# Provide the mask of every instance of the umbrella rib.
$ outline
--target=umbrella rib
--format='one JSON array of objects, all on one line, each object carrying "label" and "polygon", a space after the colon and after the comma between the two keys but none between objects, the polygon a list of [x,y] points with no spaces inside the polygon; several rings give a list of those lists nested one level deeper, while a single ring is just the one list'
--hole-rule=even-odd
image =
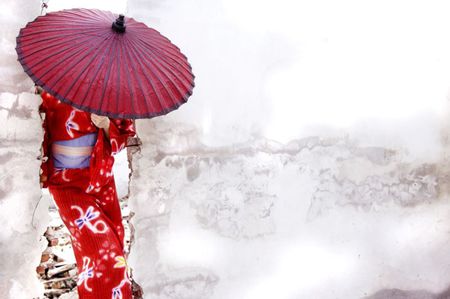
[{"label": "umbrella rib", "polygon": [[[24,35],[20,35],[20,41],[27,40],[29,46],[30,45],[42,42],[50,39],[65,38],[63,37],[77,36],[81,37],[86,35],[88,33],[93,32],[97,32],[100,27],[96,28],[93,28],[85,29],[81,32],[76,30],[70,29],[72,30],[67,30],[65,31],[69,33],[60,34],[58,30],[49,30],[45,31],[47,37],[46,38],[42,38],[42,37],[37,40],[36,40],[31,36],[35,34],[33,33],[29,33],[25,32]],[[40,34],[45,33],[42,31],[40,31]]]},{"label": "umbrella rib", "polygon": [[[75,30],[72,28],[53,28],[50,30],[43,30],[31,32],[24,32],[22,36],[20,37],[31,37],[35,35],[46,33],[69,32]],[[85,30],[83,31],[76,31],[77,34],[83,34],[91,32],[91,31],[94,32],[98,31],[100,29],[104,29],[104,26],[97,26],[95,27],[90,27],[82,30]],[[37,29],[35,28],[28,28],[31,29]]]},{"label": "umbrella rib", "polygon": [[[47,56],[30,66],[28,67],[31,68],[35,66],[35,65],[43,63],[46,60],[52,57],[53,56],[57,55],[77,46],[82,42],[80,42],[74,45],[69,45],[66,47],[54,53],[52,53],[52,56]],[[87,42],[93,38],[91,38],[83,41],[83,42]],[[76,53],[78,53],[77,51]]]},{"label": "umbrella rib", "polygon": [[163,36],[156,30],[148,27],[142,28],[130,25],[128,30],[133,30],[134,35],[141,37],[143,41],[144,40],[152,47],[159,48],[164,47],[170,44],[176,47],[175,45],[171,43],[169,39]]},{"label": "umbrella rib", "polygon": [[[61,41],[56,43],[49,43],[51,42],[43,43],[46,45],[42,48],[37,49],[34,51],[27,51],[27,54],[22,56],[25,57],[30,57],[36,53],[38,53],[42,51],[65,44],[67,44],[70,42],[77,40],[79,41],[79,43],[83,42],[90,39],[90,37],[81,35],[83,36],[76,36],[75,38]],[[30,44],[29,45],[37,44],[38,43],[42,43],[42,42],[55,40],[55,38],[51,38],[46,39],[43,39],[37,42],[28,43]],[[23,49],[19,49],[20,52],[23,53]],[[66,36],[70,36],[72,35],[68,35]],[[67,49],[69,48],[64,48]]]},{"label": "umbrella rib", "polygon": [[69,23],[72,29],[73,25],[82,26],[88,28],[93,27],[91,26],[97,27],[101,26],[105,27],[108,23],[107,20],[103,19],[94,20],[92,19],[84,19],[64,17],[65,18],[54,18],[38,19],[37,22],[30,25],[33,28],[42,27],[46,27],[54,25],[64,25],[64,27],[68,27]]},{"label": "umbrella rib", "polygon": [[[148,59],[149,63],[150,63],[154,65],[158,65],[160,70],[164,73],[166,77],[170,79],[173,76],[177,78],[185,88],[189,89],[192,85],[188,81],[192,82],[191,80],[187,80],[184,75],[181,71],[179,71],[182,77],[180,77],[172,70],[177,68],[175,66],[171,64],[170,64],[163,60],[154,59],[152,60]],[[178,84],[171,80],[171,81],[181,94],[183,94],[183,93],[179,88]],[[172,76],[170,76],[167,74],[166,70],[171,73]],[[191,72],[188,73],[191,74]],[[152,58],[154,57],[149,57]]]},{"label": "umbrella rib", "polygon": [[[185,88],[189,88],[192,87],[190,83],[192,80],[190,80],[180,71],[181,76],[185,78],[180,78],[169,68],[167,68],[171,73],[181,81]],[[164,64],[173,68],[177,69],[177,67],[172,64],[169,63],[162,59],[154,59],[155,61],[154,63],[145,57],[144,58],[142,58],[147,60],[151,63],[155,65],[155,62],[157,62],[159,62],[158,63],[160,67],[161,65],[160,70],[163,64]],[[172,82],[177,88],[179,90],[178,86],[172,80]],[[191,70],[187,73],[191,74]],[[166,73],[166,77],[170,78],[169,77]],[[180,90],[180,94],[182,94],[182,93]],[[137,46],[134,43],[135,47]],[[150,58],[155,58],[156,57],[152,57]]]},{"label": "umbrella rib", "polygon": [[[170,57],[167,55],[163,55],[167,53],[161,53],[163,52],[159,49],[156,50],[158,51],[154,51],[152,52],[156,52],[160,55],[153,55],[154,58],[160,60],[164,60],[167,64],[172,65],[172,67],[176,68],[177,67],[172,64],[174,63],[176,64],[182,68],[187,72],[190,73],[191,71],[190,66],[188,63],[189,68],[186,68],[186,66],[180,62],[171,57]],[[145,42],[139,39],[136,39],[136,43],[137,42],[144,45],[145,47],[146,43]],[[170,63],[167,59],[170,59],[173,63]],[[185,77],[186,80],[189,81],[189,78]],[[168,58],[166,59],[165,59],[166,57]]]},{"label": "umbrella rib", "polygon": [[109,11],[99,10],[97,9],[92,11],[92,13],[94,13],[100,18],[106,20],[108,20],[108,24],[113,22],[118,16],[118,14],[115,14]]},{"label": "umbrella rib", "polygon": [[[66,61],[62,60],[61,61],[51,66],[49,66],[47,71],[40,75],[41,78],[45,76],[51,69],[59,65],[64,62]],[[77,45],[72,45],[52,55],[54,56],[72,48],[73,48],[79,44],[75,44]],[[48,56],[46,57],[38,62],[29,67],[31,68],[33,67],[37,64],[41,64],[44,61],[51,57],[52,56]],[[85,49],[81,47],[80,46],[79,50],[72,54],[72,56],[79,53]],[[86,57],[91,52],[89,52],[83,57]],[[68,68],[69,70],[71,69],[69,68]],[[91,51],[92,53],[92,50]]]},{"label": "umbrella rib", "polygon": [[127,30],[134,36],[136,36],[142,41],[149,47],[156,50],[163,48],[165,52],[169,52],[177,58],[179,54],[184,55],[180,53],[180,51],[178,47],[172,43],[169,39],[162,35],[156,30],[152,28],[147,27],[146,25],[141,23],[142,25],[141,27],[135,26],[137,23],[133,23],[128,25]]},{"label": "umbrella rib", "polygon": [[[153,111],[154,108],[152,107],[151,98],[148,101],[147,96],[147,94],[144,90],[142,82],[140,80],[139,76],[136,76],[136,78],[138,82],[140,88],[143,92],[143,94],[146,106],[148,111]],[[134,53],[135,49],[131,48],[131,50],[130,52],[125,52],[133,66],[133,70],[135,70],[137,69],[137,65],[143,70],[142,65],[139,64],[135,65],[134,62],[137,61],[138,61],[137,58],[136,53]],[[134,52],[132,53],[134,58],[133,60],[129,53],[132,51]],[[155,91],[153,84],[151,84],[153,90]],[[158,98],[158,100],[160,103],[161,107],[162,107],[161,103]]]},{"label": "umbrella rib", "polygon": [[[153,84],[152,80],[145,76],[145,77],[152,87],[155,92],[156,97],[159,103],[161,108],[164,109],[165,105],[164,104],[164,98],[162,95],[160,90]],[[164,85],[164,84],[157,74],[155,74],[154,70],[145,63],[146,69],[148,69],[153,75],[161,84],[163,87]],[[130,47],[130,49],[134,50],[135,55],[136,55],[141,59],[142,59],[142,57],[140,53],[136,48],[137,47]],[[129,44],[134,45],[131,40]],[[145,60],[140,60],[144,62]]]},{"label": "umbrella rib", "polygon": [[[126,77],[126,81],[128,84],[129,90],[130,88],[131,95],[130,99],[131,99],[130,103],[132,107],[131,106],[131,111],[138,111],[133,108],[135,108],[133,102],[134,97],[133,92],[131,85],[130,78],[129,76],[124,76]],[[122,60],[124,61],[124,65],[125,69],[129,69],[127,63],[126,64],[126,59]]]},{"label": "umbrella rib", "polygon": [[[102,111],[102,108],[105,101],[104,97],[107,86],[107,85],[111,70],[111,67],[108,67],[107,70],[106,76],[104,80],[103,88],[102,89],[102,93],[100,99],[100,104],[99,111]],[[111,43],[111,47],[109,49],[109,53],[108,57],[110,58],[110,62],[112,63],[108,64],[111,66],[114,62],[114,58],[111,54],[113,47],[113,45],[117,47],[116,43],[112,42],[114,43]]]},{"label": "umbrella rib", "polygon": [[48,13],[44,16],[38,16],[34,22],[35,23],[55,20],[72,21],[81,21],[85,20],[90,21],[101,21],[105,22],[109,21],[108,16],[103,17],[96,13],[93,13],[94,9],[87,10],[85,9],[74,9],[70,11],[65,10],[57,12],[52,12]]},{"label": "umbrella rib", "polygon": [[105,11],[97,9],[80,9],[80,12],[83,12],[89,14],[93,18],[101,20],[106,20],[109,22],[115,21],[114,20],[114,14],[108,11]]},{"label": "umbrella rib", "polygon": [[[53,68],[58,66],[65,61],[60,61],[50,67],[47,67],[47,70],[43,72],[43,73],[39,75],[39,78],[38,77],[38,75],[33,72],[31,72],[32,67],[25,66],[32,74],[32,75],[39,79],[39,81],[44,77],[50,72],[51,72]],[[81,52],[84,49],[80,49],[74,53],[72,54],[75,55]],[[48,59],[48,57],[46,58],[41,60],[39,63]],[[37,64],[35,62],[35,64],[33,66]],[[59,51],[58,55],[60,53]]]},{"label": "umbrella rib", "polygon": [[[134,62],[131,58],[127,50],[122,49],[126,56],[124,59],[124,60],[125,65],[128,57],[129,63],[131,65],[131,69],[133,70],[134,73],[136,70],[136,68],[133,62]],[[130,83],[131,84],[129,77],[130,79],[130,76],[129,76],[127,76],[129,87],[130,85],[130,90],[132,90]],[[141,87],[141,85],[139,81],[139,76],[136,76],[137,82],[138,80],[139,87]],[[145,95],[144,93],[144,97],[147,108],[148,107]],[[140,111],[137,109],[133,109],[133,111]],[[133,101],[134,97],[132,96],[131,98],[133,103]]]},{"label": "umbrella rib", "polygon": [[[122,56],[123,55],[118,55],[118,59],[117,66],[118,70],[117,71],[117,85],[118,89],[116,93],[116,101],[115,99],[116,107],[116,111],[119,111],[120,92],[120,84],[121,80],[120,75],[121,74],[120,71],[121,65],[120,60]],[[121,50],[121,48],[118,49]]]},{"label": "umbrella rib", "polygon": [[57,14],[55,14],[55,17],[60,17],[64,19],[67,16],[82,17],[86,18],[88,14],[89,15],[88,19],[92,18],[94,19],[106,21],[106,15],[103,17],[99,14],[100,10],[94,9],[75,9],[68,11],[70,10],[63,11],[63,13]]},{"label": "umbrella rib", "polygon": [[[89,104],[84,105],[85,100],[86,102],[87,96],[91,90],[92,84],[96,81],[95,79],[99,74],[102,64],[98,64],[98,66],[95,72],[91,79],[90,77],[89,85],[86,89],[85,93],[84,94],[80,103],[81,106],[85,107],[89,107]],[[105,41],[110,40],[110,39],[112,36],[108,39],[103,40]],[[89,110],[94,110],[91,108],[89,108]],[[112,45],[111,45],[109,49],[111,49]],[[92,99],[91,100],[92,102]]]},{"label": "umbrella rib", "polygon": [[[63,94],[64,99],[70,91],[77,82],[79,82],[80,77],[82,76],[91,64],[94,59],[100,54],[100,50],[94,55],[92,55],[92,57],[89,62],[86,63],[78,75],[73,81],[73,82],[67,89],[64,95]],[[92,83],[97,76],[102,64],[100,63],[99,62],[93,76],[89,87],[87,90],[90,90],[90,87]],[[82,100],[79,105],[82,106],[85,100],[85,97],[83,97]],[[102,47],[101,48],[99,44],[99,49],[104,49],[106,53],[106,49]],[[104,39],[103,43],[104,42],[108,41],[110,39]],[[102,57],[102,62],[103,60],[103,55]],[[87,72],[85,75],[86,76]]]},{"label": "umbrella rib", "polygon": [[[182,58],[182,60],[187,60],[186,58],[177,47],[168,40],[167,41],[166,43],[162,43],[158,45],[158,47],[152,45],[148,40],[144,40],[138,35],[139,38],[136,38],[137,41],[145,47],[149,47],[152,52],[157,52],[159,57],[166,57],[176,63],[179,64],[179,59]],[[181,64],[180,63],[181,66],[187,70],[188,70],[185,65]],[[164,50],[161,49],[164,48]]]},{"label": "umbrella rib", "polygon": [[[184,93],[182,89],[181,91],[179,84],[175,82],[174,81],[173,79],[174,77],[179,78],[171,69],[168,68],[164,69],[161,64],[159,68],[160,69],[162,73],[166,76],[177,90],[180,95],[180,96],[184,98],[187,95],[185,94]],[[193,86],[188,86],[184,84],[183,80],[180,79],[184,88],[187,89],[189,89]],[[172,72],[172,76],[169,75],[166,71],[167,69],[171,74]],[[148,61],[151,63],[155,65],[156,65],[156,63],[152,61]],[[179,100],[178,97],[177,100]]]},{"label": "umbrella rib", "polygon": [[[44,84],[44,87],[51,89],[53,95],[54,94],[61,100],[77,107],[83,107],[83,101],[79,104],[74,103],[74,102],[69,99],[65,98],[66,92],[64,96],[52,90],[52,86],[48,86],[47,84]],[[76,61],[72,66],[67,68],[67,71],[62,74],[60,74],[59,78],[55,81],[57,82],[63,77],[64,77],[66,73],[72,69],[72,67],[76,65]],[[87,51],[85,56],[84,54],[83,59],[88,56],[94,51],[96,51],[94,47],[91,51]],[[89,64],[90,63],[87,63],[82,71],[83,72],[85,71]],[[82,48],[77,53],[81,52],[82,51],[86,49]],[[91,62],[95,57],[95,55],[91,56],[94,57],[89,61]],[[58,65],[63,62],[65,61],[61,61]],[[45,76],[44,74],[41,78]],[[46,80],[47,82],[50,80]]]},{"label": "umbrella rib", "polygon": [[101,28],[105,28],[109,24],[104,21],[103,22],[99,21],[86,20],[84,21],[65,18],[59,19],[40,19],[35,23],[28,23],[26,27],[21,29],[29,30],[33,29],[49,31],[61,29],[68,30],[72,30],[76,31],[75,28],[80,29]]},{"label": "umbrella rib", "polygon": [[[168,87],[164,89],[169,95],[169,97],[172,103],[175,104],[178,102],[178,98],[174,95],[171,89],[166,82],[168,81],[166,80],[164,80],[163,75],[165,75],[161,73],[157,67],[153,68],[153,73],[157,79],[161,82],[162,86],[166,87]],[[150,69],[152,69],[151,67]]]},{"label": "umbrella rib", "polygon": [[163,35],[157,30],[153,28],[149,27],[143,23],[134,21],[136,22],[131,23],[128,27],[137,33],[137,35],[151,35],[151,39],[153,43],[157,44],[164,43],[171,43],[171,42],[167,37]]},{"label": "umbrella rib", "polygon": [[[170,76],[160,67],[153,63],[152,62],[151,60],[146,57],[140,57],[142,60],[150,70],[154,70],[153,72],[160,82],[162,83],[161,76],[162,75],[164,75],[167,80],[165,81],[170,81],[172,84],[177,90],[181,97],[183,97],[184,96],[183,91],[181,91],[177,84],[175,84]],[[172,92],[170,88],[167,90],[171,97],[172,103],[177,104],[180,99],[179,97],[175,96]],[[154,73],[157,72],[159,73],[159,75]],[[151,66],[153,65],[154,67]]]},{"label": "umbrella rib", "polygon": [[147,33],[142,29],[137,31],[142,31],[144,33],[136,32],[136,36],[140,37],[139,40],[149,46],[159,51],[163,49],[166,54],[176,60],[180,58],[187,59],[185,55],[181,53],[180,49],[174,44],[166,37],[162,35],[156,30],[152,29],[152,35],[148,31]]},{"label": "umbrella rib", "polygon": [[[163,72],[166,78],[168,78],[178,91],[181,97],[175,97],[170,89],[166,89],[170,96],[172,101],[176,106],[180,106],[179,102],[181,99],[186,103],[188,96],[192,94],[192,90],[194,86],[192,82],[194,76],[193,75],[189,69],[189,71],[182,67],[192,78],[187,78],[188,75],[184,73],[180,70],[180,77],[176,76],[182,83],[182,84],[187,91],[181,91],[179,85],[174,83],[168,75],[167,73]],[[163,59],[159,56],[155,57],[156,55],[151,56],[155,62],[151,61],[147,57],[143,58],[139,55],[142,61],[146,63],[147,69],[151,70],[157,79],[163,84],[161,78],[161,74],[156,74],[155,71],[157,70],[163,71],[162,62],[170,66],[175,69],[177,69],[177,67]],[[136,42],[136,38],[129,42],[135,47],[133,48],[138,48],[138,44],[142,44],[143,43],[136,43]],[[156,66],[157,61],[161,67],[156,67],[154,72],[153,69],[154,69],[149,63]],[[175,46],[170,43],[169,46]],[[183,55],[184,59],[186,57]],[[161,58],[162,59],[157,59],[157,58]],[[141,40],[137,40],[138,42]]]}]

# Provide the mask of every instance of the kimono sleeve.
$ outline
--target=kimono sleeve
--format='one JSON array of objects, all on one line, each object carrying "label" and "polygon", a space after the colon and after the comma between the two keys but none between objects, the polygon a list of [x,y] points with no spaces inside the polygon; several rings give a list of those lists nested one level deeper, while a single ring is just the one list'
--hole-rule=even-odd
[{"label": "kimono sleeve", "polygon": [[41,159],[40,174],[46,177],[47,178],[46,180],[42,182],[42,188],[47,188],[48,184],[49,166],[49,148],[50,144],[49,139],[48,122],[47,111],[48,111],[47,106],[45,100],[43,100],[39,107],[39,113],[44,113],[46,114],[42,122],[42,126],[44,133],[41,149]]},{"label": "kimono sleeve", "polygon": [[116,154],[126,147],[127,143],[128,137],[134,137],[136,134],[134,123],[131,119],[116,119],[110,118],[109,135],[109,139],[110,141],[112,154]]}]

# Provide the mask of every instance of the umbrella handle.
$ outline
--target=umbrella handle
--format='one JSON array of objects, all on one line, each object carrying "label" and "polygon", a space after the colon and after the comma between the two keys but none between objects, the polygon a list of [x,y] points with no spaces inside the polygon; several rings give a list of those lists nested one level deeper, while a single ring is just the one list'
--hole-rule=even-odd
[{"label": "umbrella handle", "polygon": [[125,23],[124,19],[124,15],[120,14],[118,18],[112,23],[112,27],[116,32],[121,33],[125,32],[126,26],[124,25]]}]

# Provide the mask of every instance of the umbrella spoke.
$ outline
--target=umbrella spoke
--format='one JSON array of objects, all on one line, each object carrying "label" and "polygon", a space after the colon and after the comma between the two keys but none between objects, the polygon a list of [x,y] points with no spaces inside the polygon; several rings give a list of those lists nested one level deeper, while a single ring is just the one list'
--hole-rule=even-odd
[{"label": "umbrella spoke", "polygon": [[[151,111],[156,111],[156,108],[152,104],[151,99],[148,99],[148,96],[139,77],[140,76],[136,76],[136,79],[143,96],[145,105],[146,106],[146,110]],[[130,55],[131,51],[127,51],[126,53],[129,60],[132,65],[132,69],[135,73],[139,68],[144,74],[141,63],[137,63],[138,61],[140,62],[134,54],[133,52],[134,60]],[[154,87],[151,83],[152,89],[155,93],[155,89]]]},{"label": "umbrella spoke", "polygon": [[[86,63],[82,68],[80,72],[73,82],[68,87],[63,95],[64,99],[71,92],[77,94],[82,85],[81,82],[84,82],[89,79],[89,85],[86,89],[86,93],[84,95],[81,99],[79,106],[81,107],[85,107],[84,103],[86,99],[87,92],[91,89],[92,83],[96,81],[100,69],[103,65],[103,60],[104,56],[100,49],[104,49],[104,53],[108,49],[107,47],[103,48],[98,46],[99,52],[92,56],[91,60]],[[88,68],[93,65],[96,66],[95,70],[92,75],[88,77],[88,72],[89,74]],[[101,62],[98,62],[95,64],[92,62],[100,56],[101,58]],[[77,83],[77,89],[72,91],[74,86]],[[83,81],[80,82],[81,77],[84,73]],[[109,50],[112,46],[112,44],[109,44]],[[107,39],[105,39],[106,44]]]},{"label": "umbrella spoke", "polygon": [[[72,71],[75,66],[77,62],[76,60],[74,63],[68,65],[67,60],[61,59],[55,63],[57,64],[49,65],[44,65],[46,71],[40,74],[41,78],[46,78],[44,77],[49,73],[53,75],[45,80],[49,83],[45,85],[55,85],[60,79],[66,75],[66,73]],[[97,49],[95,48],[90,48],[86,46],[84,47],[79,47],[77,51],[73,54],[71,58],[76,57],[77,54],[84,52],[84,56],[79,60],[81,61],[88,56]],[[54,72],[54,69],[58,66],[63,65],[61,64],[65,63],[64,67],[66,71],[60,72]],[[65,52],[61,50],[53,54],[52,56],[58,55]],[[48,60],[51,55],[43,58],[44,59],[39,62],[41,65],[43,61]],[[58,74],[57,79],[52,82],[50,79]],[[69,47],[75,48],[79,44],[78,43]]]},{"label": "umbrella spoke", "polygon": [[[169,64],[173,63],[182,67],[185,71],[190,73],[190,68],[188,63],[187,65],[187,60],[185,63],[184,59],[180,61],[181,57],[177,56],[173,57],[172,55],[167,55],[168,53],[167,52],[163,52],[163,50],[156,48],[152,48],[154,55],[151,57],[155,57],[155,59],[162,60]],[[146,41],[138,39],[134,39],[137,43],[141,44],[142,48],[149,44]]]},{"label": "umbrella spoke", "polygon": [[[163,66],[154,64],[151,56],[146,57],[142,57],[136,49],[136,47],[130,47],[130,49],[133,49],[137,59],[143,63],[144,63],[148,70],[156,76],[163,86],[165,85],[164,82],[170,82],[177,90],[180,96],[176,96],[172,93],[171,88],[167,89],[171,97],[172,103],[171,107],[175,106],[179,100],[185,96],[184,92],[180,89],[178,85],[174,82],[172,78],[177,76],[172,73],[174,76],[168,75]],[[161,79],[162,75],[165,77],[165,80]]]},{"label": "umbrella spoke", "polygon": [[[99,109],[93,108],[99,103],[95,104],[95,100],[96,100],[93,96],[89,97],[87,96],[91,93],[92,89],[92,85],[97,82],[100,70],[103,65],[103,63],[92,63],[92,61],[96,59],[101,55],[97,55],[92,58],[91,63],[86,63],[87,70],[93,69],[93,65],[94,66],[96,67],[94,71],[89,73],[87,71],[85,78],[88,78],[89,82],[85,92],[81,98],[81,103],[79,104],[83,106],[83,107],[87,106],[92,107],[91,109],[97,113],[101,113]],[[86,100],[88,103],[84,104]],[[99,50],[103,48],[99,47]],[[100,54],[100,50],[98,52],[98,54]],[[104,57],[103,55],[100,56]],[[90,74],[90,76],[87,75]]]},{"label": "umbrella spoke", "polygon": [[[125,75],[125,80],[130,91],[130,98],[129,96],[130,102],[130,104],[133,108],[134,106],[135,94],[133,93],[133,89],[131,85],[130,78],[130,76],[129,75]],[[130,70],[129,65],[128,67],[126,59],[123,59],[123,62],[124,70]],[[123,51],[123,48],[120,49]]]},{"label": "umbrella spoke", "polygon": [[181,58],[186,59],[186,58],[179,50],[176,46],[171,47],[168,45],[173,45],[169,40],[161,35],[158,31],[154,30],[154,32],[140,35],[138,34],[135,35],[135,41],[142,43],[144,47],[148,47],[155,51],[164,56],[169,56],[176,60]]},{"label": "umbrella spoke", "polygon": [[[146,56],[142,58],[162,70],[168,78],[175,78],[181,82],[185,88],[190,88],[194,87],[189,83],[192,82],[192,73],[189,77],[191,78],[186,77],[184,73],[180,72],[178,68],[174,65],[169,63],[165,60],[161,59],[157,59],[158,56],[148,56],[148,60]],[[173,84],[176,85],[177,89],[179,89],[178,85],[176,84],[172,81]],[[170,72],[171,74],[172,75],[167,75],[166,71]],[[181,90],[180,93],[182,93]]]},{"label": "umbrella spoke", "polygon": [[[167,90],[161,88],[164,86],[164,82],[158,74],[157,74],[155,69],[149,68],[147,63],[143,63],[147,61],[139,54],[137,54],[137,56],[142,66],[145,66],[146,68],[145,74],[151,74],[151,79],[149,76],[145,75],[144,76],[151,85],[156,94],[156,98],[158,101],[160,108],[156,110],[157,113],[164,110],[167,106],[165,103],[165,99],[166,97],[161,93]],[[130,50],[134,51],[134,53],[138,52],[130,46]],[[159,85],[158,87],[158,83],[159,81]]]},{"label": "umbrella spoke", "polygon": [[[104,83],[102,87],[102,92],[100,97],[99,98],[101,99],[100,104],[99,111],[102,111],[103,104],[110,99],[105,99],[104,95],[105,95],[106,88],[109,86],[108,83],[112,67],[107,67],[106,70],[106,74],[104,78]],[[115,64],[114,63],[115,56],[110,54],[112,53],[117,53],[117,51],[114,51],[112,46],[111,46],[109,55],[106,57],[109,57],[109,62],[111,63],[107,64],[111,66]],[[117,43],[113,43],[114,48],[115,50],[118,46]]]},{"label": "umbrella spoke", "polygon": [[[83,43],[92,39],[91,37],[83,35],[84,36],[77,36],[73,38],[64,39],[60,38],[65,36],[70,37],[74,35],[68,34],[69,35],[58,36],[56,40],[53,36],[36,41],[32,41],[27,44],[27,48],[29,47],[34,50],[26,51],[26,55],[23,55],[23,57],[28,57],[40,52],[50,50],[50,49],[64,45],[71,44],[71,42],[78,41],[78,43]],[[29,46],[36,45],[33,48]],[[68,47],[63,50],[66,51]]]}]

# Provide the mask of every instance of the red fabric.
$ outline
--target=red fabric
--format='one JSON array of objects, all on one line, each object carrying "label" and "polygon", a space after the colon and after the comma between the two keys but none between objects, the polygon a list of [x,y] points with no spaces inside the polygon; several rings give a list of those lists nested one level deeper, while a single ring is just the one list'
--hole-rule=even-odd
[{"label": "red fabric", "polygon": [[[89,185],[89,168],[82,169],[69,169],[63,170],[61,175],[53,177],[49,190],[58,208],[59,214],[71,234],[72,245],[76,259],[78,272],[77,283],[78,295],[80,299],[132,299],[132,289],[129,277],[129,271],[124,253],[124,231],[120,209],[113,177],[107,184],[102,186],[95,196],[82,191]],[[67,182],[66,176],[73,178]]]},{"label": "red fabric", "polygon": [[55,12],[51,12],[39,17],[20,30],[16,49],[19,60],[25,71],[37,85],[41,86],[57,98],[83,110],[116,118],[149,118],[165,114],[184,104],[192,93],[194,86],[194,76],[190,65],[185,55],[181,53],[180,49],[157,31],[129,17],[124,17],[126,29],[123,33],[116,32],[110,27],[118,16],[110,12],[101,10],[77,8]]},{"label": "red fabric", "polygon": [[98,132],[97,141],[91,154],[90,171],[90,183],[85,191],[88,193],[96,193],[100,187],[108,183],[112,175],[112,168],[114,163],[114,159],[113,155],[121,151],[126,146],[127,138],[135,135],[135,130],[132,119],[114,119],[110,118],[109,139],[104,135],[104,131],[97,128],[90,120],[90,113],[75,108],[58,100],[48,93],[44,91],[41,96],[43,100],[39,109],[46,114],[43,124],[44,132],[44,137],[42,145],[43,155],[43,159],[41,165],[41,172],[48,177],[47,181],[43,183],[43,188],[47,188],[51,181],[53,176],[59,173],[54,167],[50,149],[52,140],[67,140],[77,138],[89,133]]},{"label": "red fabric", "polygon": [[[128,269],[124,252],[124,231],[112,168],[114,161],[113,154],[117,153],[126,146],[127,137],[136,135],[132,120],[122,119],[110,119],[109,142],[102,129],[98,129],[90,120],[90,113],[79,110],[59,101],[45,91],[42,95],[43,102],[40,107],[40,111],[46,113],[43,125],[44,130],[42,171],[48,178],[43,187],[48,188],[58,208],[59,213],[63,221],[70,232],[74,251],[77,262],[78,275],[77,286],[80,299],[97,299],[101,298],[124,299],[132,299],[131,283],[128,276]],[[67,140],[79,137],[92,132],[99,132],[91,157],[89,168],[67,169],[60,170],[54,168],[51,151],[51,142],[58,140]]]}]

